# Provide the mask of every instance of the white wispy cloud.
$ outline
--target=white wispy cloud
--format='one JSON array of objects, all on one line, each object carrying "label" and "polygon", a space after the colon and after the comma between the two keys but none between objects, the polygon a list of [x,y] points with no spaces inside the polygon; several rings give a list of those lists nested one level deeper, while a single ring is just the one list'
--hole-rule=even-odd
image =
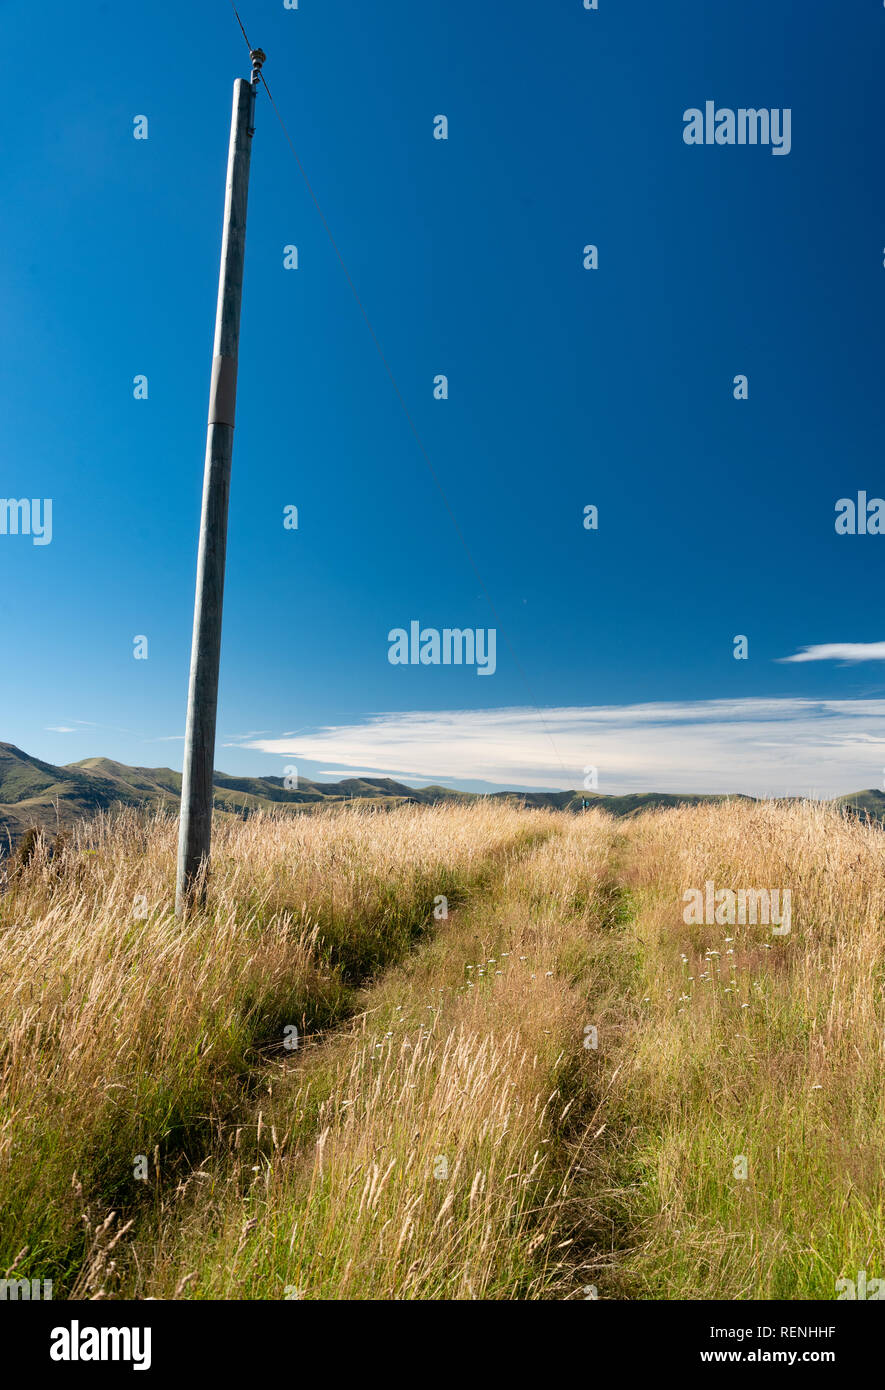
[{"label": "white wispy cloud", "polygon": [[834,643],[814,645],[805,647],[793,655],[778,659],[784,663],[793,663],[823,661],[837,661],[848,663],[885,660],[885,641],[872,643]]},{"label": "white wispy cloud", "polygon": [[[45,726],[46,731],[55,732],[63,734],[78,733],[100,729],[125,734],[132,734],[133,731],[90,721],[75,719],[68,725]],[[148,743],[167,741],[183,741],[185,735],[162,736],[157,738],[146,738],[141,741]],[[242,737],[249,737],[252,735],[245,735]]]},{"label": "white wispy cloud", "polygon": [[885,699],[833,700],[754,698],[591,707],[528,709],[384,713],[350,725],[324,727],[292,737],[263,738],[241,744],[294,762],[310,760],[326,768],[374,769],[373,775],[451,783],[471,782],[539,789],[582,787],[587,766],[598,767],[598,790],[613,792],[647,790],[741,792],[757,795],[831,795],[883,784],[885,764]]}]

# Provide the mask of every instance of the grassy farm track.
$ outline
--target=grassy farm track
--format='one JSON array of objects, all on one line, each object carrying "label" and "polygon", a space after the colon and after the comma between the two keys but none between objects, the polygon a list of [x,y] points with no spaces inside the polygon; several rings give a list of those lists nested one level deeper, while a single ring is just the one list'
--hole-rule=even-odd
[{"label": "grassy farm track", "polygon": [[[207,909],[182,928],[168,914],[175,826],[127,819],[97,823],[54,860],[41,852],[0,898],[0,993],[4,1014],[0,1124],[0,1267],[57,1281],[57,1296],[234,1299],[833,1299],[838,1279],[881,1276],[885,1262],[883,1038],[885,1034],[885,836],[818,804],[730,803],[646,813],[628,820],[482,805],[260,819],[221,828]],[[764,887],[792,893],[790,930],[728,918],[728,892]],[[721,920],[692,918],[685,903],[723,889]]]}]

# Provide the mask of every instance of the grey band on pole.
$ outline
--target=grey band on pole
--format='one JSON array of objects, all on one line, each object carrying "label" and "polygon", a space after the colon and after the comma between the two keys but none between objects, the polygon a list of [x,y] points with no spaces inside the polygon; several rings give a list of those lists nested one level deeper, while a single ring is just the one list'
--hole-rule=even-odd
[{"label": "grey band on pole", "polygon": [[208,424],[224,424],[234,427],[237,383],[237,359],[218,354],[213,360]]}]

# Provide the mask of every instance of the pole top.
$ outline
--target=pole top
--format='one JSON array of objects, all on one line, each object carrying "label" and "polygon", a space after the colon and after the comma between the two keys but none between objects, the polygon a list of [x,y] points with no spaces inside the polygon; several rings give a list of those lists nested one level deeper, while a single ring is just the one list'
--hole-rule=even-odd
[{"label": "pole top", "polygon": [[253,84],[257,84],[259,80],[262,66],[266,59],[266,55],[262,49],[258,48],[250,51],[250,55],[252,62],[252,71],[251,80]]}]

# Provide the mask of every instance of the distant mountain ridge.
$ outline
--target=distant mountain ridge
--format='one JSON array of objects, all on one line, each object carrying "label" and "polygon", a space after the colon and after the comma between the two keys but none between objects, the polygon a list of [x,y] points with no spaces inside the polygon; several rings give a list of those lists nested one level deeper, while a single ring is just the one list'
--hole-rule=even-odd
[{"label": "distant mountain ridge", "polygon": [[[16,842],[30,825],[66,829],[85,816],[120,806],[161,807],[177,812],[181,787],[181,774],[169,768],[131,767],[107,758],[91,757],[62,767],[45,763],[11,744],[0,742],[0,853]],[[323,806],[347,802],[384,808],[404,803],[433,804],[444,801],[469,802],[480,795],[436,785],[413,789],[390,778],[356,777],[325,783],[299,777],[297,790],[286,790],[282,777],[237,777],[215,771],[213,780],[215,809],[240,817],[256,810],[287,807],[307,813]],[[528,806],[578,811],[585,802],[619,816],[628,816],[649,808],[755,798],[712,794],[634,793],[619,796],[573,790],[544,792],[505,791],[489,794]],[[835,798],[833,803],[885,824],[885,792],[867,790]]]}]

